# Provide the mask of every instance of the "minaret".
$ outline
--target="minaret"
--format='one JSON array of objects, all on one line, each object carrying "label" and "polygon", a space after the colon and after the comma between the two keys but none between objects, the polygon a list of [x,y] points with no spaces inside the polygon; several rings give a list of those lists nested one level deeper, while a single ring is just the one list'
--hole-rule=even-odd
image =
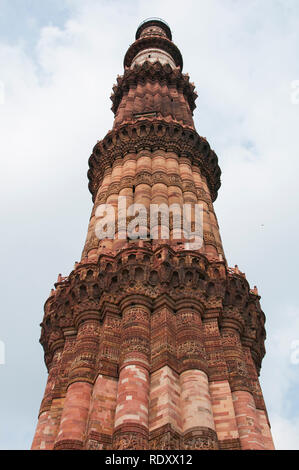
[{"label": "minaret", "polygon": [[[213,205],[220,185],[220,170],[217,157],[207,141],[195,131],[193,116],[197,95],[188,75],[182,73],[183,61],[179,50],[172,41],[171,28],[163,21],[155,18],[144,21],[138,28],[135,41],[129,48],[124,59],[124,73],[113,87],[112,110],[115,116],[113,128],[94,148],[89,161],[89,187],[94,203],[81,260],[67,277],[59,276],[45,305],[45,312],[41,328],[41,341],[49,374],[32,448],[41,449],[274,449],[269,422],[258,377],[264,353],[265,316],[260,306],[257,288],[250,289],[245,276],[237,267],[229,268],[226,262]],[[125,201],[125,210],[133,204],[145,207],[149,214],[151,205],[200,205],[203,210],[203,241],[200,247],[186,245],[186,232],[177,237],[174,217],[170,223],[168,239],[161,236],[163,223],[161,217],[156,225],[144,218],[145,236],[133,239],[126,234],[135,214],[117,211],[119,200]],[[98,235],[99,208],[103,203],[115,208],[116,220],[106,225],[116,229],[115,237],[102,239]]]}]

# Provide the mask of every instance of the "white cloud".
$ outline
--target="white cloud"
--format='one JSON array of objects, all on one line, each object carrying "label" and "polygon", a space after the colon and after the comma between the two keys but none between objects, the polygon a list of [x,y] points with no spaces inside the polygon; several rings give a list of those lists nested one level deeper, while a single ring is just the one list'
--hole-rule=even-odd
[{"label": "white cloud", "polygon": [[291,450],[298,449],[299,422],[298,418],[293,420],[284,418],[279,415],[273,414],[271,418],[272,427],[275,431],[275,438],[276,448],[279,450]]}]

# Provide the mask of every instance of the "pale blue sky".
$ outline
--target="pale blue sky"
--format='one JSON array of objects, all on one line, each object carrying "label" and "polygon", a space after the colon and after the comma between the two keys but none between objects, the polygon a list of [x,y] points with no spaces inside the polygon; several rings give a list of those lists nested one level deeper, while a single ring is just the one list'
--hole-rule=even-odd
[{"label": "pale blue sky", "polygon": [[231,266],[238,264],[252,286],[256,284],[262,296],[262,306],[267,318],[267,354],[263,364],[261,379],[277,448],[299,448],[299,408],[298,404],[299,366],[290,362],[292,341],[299,340],[299,308],[297,280],[298,248],[298,130],[299,104],[293,104],[291,98],[291,82],[299,79],[298,51],[299,3],[295,0],[200,0],[183,2],[175,0],[154,1],[50,0],[0,0],[0,81],[4,84],[5,100],[0,106],[1,260],[2,310],[0,320],[0,339],[6,344],[6,364],[0,366],[1,399],[0,404],[0,448],[30,448],[46,380],[42,349],[38,342],[44,303],[59,272],[66,276],[80,257],[92,204],[86,177],[88,158],[94,145],[112,126],[113,116],[109,96],[117,75],[123,72],[123,57],[141,21],[150,16],[162,17],[170,24],[175,42],[183,53],[184,69],[195,83],[199,96],[194,116],[198,132],[207,138],[217,154],[222,171],[222,185],[215,205],[227,259]]}]

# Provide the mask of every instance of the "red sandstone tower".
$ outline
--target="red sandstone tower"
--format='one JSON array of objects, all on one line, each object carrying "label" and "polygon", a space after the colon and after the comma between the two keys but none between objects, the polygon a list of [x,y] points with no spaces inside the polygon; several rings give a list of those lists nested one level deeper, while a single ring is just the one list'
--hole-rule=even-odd
[{"label": "red sandstone tower", "polygon": [[[213,205],[220,185],[220,171],[217,157],[205,138],[199,136],[195,130],[192,116],[197,96],[187,74],[182,73],[182,55],[172,41],[171,31],[166,23],[158,19],[150,19],[142,23],[136,32],[136,40],[127,51],[124,61],[124,74],[118,77],[111,97],[115,116],[113,128],[104,139],[96,144],[89,160],[88,178],[94,204],[82,257],[68,277],[59,277],[46,303],[41,335],[49,374],[32,449],[274,449],[270,427],[258,377],[264,353],[265,317],[261,309],[257,289],[251,290],[243,272],[227,267]],[[96,236],[97,206],[106,203],[116,207],[119,196],[126,196],[128,204],[142,204],[147,208],[152,204],[203,204],[203,246],[196,250],[186,249],[182,239],[175,238],[171,225],[169,239],[130,239],[121,237],[119,227],[115,239],[100,239]]]}]

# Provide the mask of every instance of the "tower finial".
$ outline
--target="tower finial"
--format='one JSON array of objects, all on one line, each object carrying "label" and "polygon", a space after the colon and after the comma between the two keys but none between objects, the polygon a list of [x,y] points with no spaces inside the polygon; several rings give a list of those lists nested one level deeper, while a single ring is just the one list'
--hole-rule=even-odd
[{"label": "tower finial", "polygon": [[172,35],[171,30],[168,24],[163,19],[154,17],[152,17],[144,20],[139,26],[136,32],[136,37],[135,35],[136,40],[140,38],[141,36],[156,35],[164,35],[170,40],[172,40]]},{"label": "tower finial", "polygon": [[169,25],[163,20],[159,18],[148,18],[141,23],[138,28],[136,34],[136,40],[129,48],[124,59],[124,68],[129,67],[134,67],[136,63],[141,64],[146,60],[150,59],[149,62],[154,62],[158,60],[161,64],[169,63],[172,68],[179,67],[181,71],[183,67],[183,61],[182,56],[178,48],[172,41],[172,35]]}]

